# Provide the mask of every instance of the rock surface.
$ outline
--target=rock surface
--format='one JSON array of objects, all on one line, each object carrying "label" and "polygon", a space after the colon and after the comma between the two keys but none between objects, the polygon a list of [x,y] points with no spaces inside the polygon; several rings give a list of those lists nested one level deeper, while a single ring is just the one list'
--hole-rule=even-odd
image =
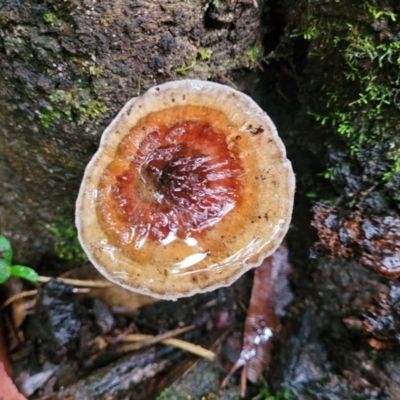
[{"label": "rock surface", "polygon": [[[73,228],[73,209],[83,171],[96,148],[102,131],[126,101],[158,83],[188,77],[229,82],[233,70],[253,66],[256,61],[261,37],[260,23],[261,3],[257,9],[252,0],[228,1],[110,1],[95,2],[77,0],[36,2],[32,1],[4,0],[0,9],[0,106],[2,123],[0,129],[0,179],[4,184],[0,199],[0,229],[14,244],[17,261],[35,266],[43,256],[54,253],[55,236],[66,236],[57,224],[62,219],[64,231]],[[53,230],[46,229],[46,225],[51,225]]]}]

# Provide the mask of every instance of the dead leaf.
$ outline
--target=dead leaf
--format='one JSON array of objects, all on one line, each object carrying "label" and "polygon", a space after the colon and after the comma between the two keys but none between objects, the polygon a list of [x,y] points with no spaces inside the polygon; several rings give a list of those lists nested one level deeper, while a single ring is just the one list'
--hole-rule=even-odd
[{"label": "dead leaf", "polygon": [[4,366],[2,362],[0,362],[0,383],[1,381],[0,390],[0,399],[9,400],[28,400],[21,394],[20,394],[10,378],[9,377],[6,372]]},{"label": "dead leaf", "polygon": [[284,314],[284,307],[291,301],[292,297],[288,284],[287,276],[290,272],[291,268],[288,257],[288,251],[285,239],[277,250],[271,256],[267,257],[259,267],[255,271],[250,303],[246,317],[243,343],[243,347],[239,358],[233,366],[221,385],[222,389],[226,386],[230,378],[236,370],[243,367],[241,378],[241,396],[245,397],[246,382],[246,378],[252,382],[256,382],[266,366],[268,366],[271,357],[272,339],[276,337],[280,327],[280,316]]},{"label": "dead leaf", "polygon": [[[0,364],[3,365],[8,375],[12,376],[13,372],[13,370],[10,362],[9,361],[7,349],[5,343],[5,339],[3,323],[1,313],[0,315]],[[0,382],[2,382],[1,380],[0,378]],[[1,395],[0,398],[1,400]]]}]

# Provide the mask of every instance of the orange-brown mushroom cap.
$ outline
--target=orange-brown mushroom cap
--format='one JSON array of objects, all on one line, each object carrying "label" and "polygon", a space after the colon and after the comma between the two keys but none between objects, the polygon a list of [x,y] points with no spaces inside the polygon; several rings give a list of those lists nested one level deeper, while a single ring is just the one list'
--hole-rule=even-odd
[{"label": "orange-brown mushroom cap", "polygon": [[229,285],[249,269],[256,267],[278,247],[289,227],[293,203],[295,179],[283,145],[271,120],[251,98],[227,86],[204,81],[182,80],[153,87],[141,97],[130,99],[103,134],[99,149],[87,166],[77,201],[76,222],[80,241],[90,260],[98,270],[110,280],[128,289],[163,299],[173,299]]}]

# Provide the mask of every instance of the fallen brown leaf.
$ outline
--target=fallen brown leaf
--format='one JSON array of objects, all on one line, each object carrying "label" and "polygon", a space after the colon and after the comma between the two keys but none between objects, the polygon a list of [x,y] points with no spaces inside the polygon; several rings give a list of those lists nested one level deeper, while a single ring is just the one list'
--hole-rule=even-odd
[{"label": "fallen brown leaf", "polygon": [[7,374],[5,370],[4,366],[2,362],[0,362],[0,383],[1,381],[0,390],[0,399],[9,400],[26,400],[26,398],[21,394],[20,394],[10,378]]}]

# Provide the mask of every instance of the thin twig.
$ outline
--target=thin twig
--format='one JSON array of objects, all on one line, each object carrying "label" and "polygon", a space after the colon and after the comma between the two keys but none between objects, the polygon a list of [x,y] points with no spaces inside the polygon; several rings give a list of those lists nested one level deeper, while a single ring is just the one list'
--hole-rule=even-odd
[{"label": "thin twig", "polygon": [[38,280],[38,282],[42,283],[46,283],[50,281],[51,279],[55,279],[64,283],[68,284],[72,286],[80,287],[101,288],[108,287],[112,285],[112,283],[108,281],[94,280],[81,280],[77,279],[61,278],[56,278],[50,277],[40,276]]},{"label": "thin twig", "polygon": [[[160,343],[167,345],[171,345],[173,346],[189,352],[196,355],[207,359],[214,362],[216,358],[216,354],[211,351],[204,348],[198,345],[193,344],[179,339],[171,338],[167,339],[161,341]],[[140,343],[134,343],[131,345],[122,346],[127,351],[132,351],[132,347],[136,347],[136,344],[141,346],[143,344],[139,342]],[[150,335],[143,335],[142,340],[153,337]]]},{"label": "thin twig", "polygon": [[140,343],[136,343],[131,349],[136,350],[143,347],[152,345],[158,343],[162,341],[179,335],[186,332],[193,330],[195,328],[194,324],[186,327],[176,329],[156,336],[152,335],[135,334],[127,335],[124,340],[126,342],[142,342]]},{"label": "thin twig", "polygon": [[[12,303],[17,300],[27,297],[36,296],[38,292],[37,288],[36,290],[25,291],[12,296],[7,299],[0,307],[0,311],[4,309]],[[87,288],[74,288],[72,293],[89,293],[91,289]]]},{"label": "thin twig", "polygon": [[216,357],[215,353],[200,346],[181,340],[173,338],[171,337],[181,334],[190,330],[194,329],[194,326],[190,326],[183,328],[174,330],[161,335],[153,336],[154,335],[136,334],[128,335],[123,341],[130,342],[137,342],[139,343],[134,343],[123,346],[118,349],[118,352],[124,353],[140,349],[146,346],[148,346],[159,342],[167,345],[171,345],[212,361],[214,361]]},{"label": "thin twig", "polygon": [[27,297],[34,296],[38,293],[38,290],[32,290],[28,291],[25,291],[17,294],[10,297],[1,305],[0,310],[2,310],[4,309],[13,302],[19,299]]}]

